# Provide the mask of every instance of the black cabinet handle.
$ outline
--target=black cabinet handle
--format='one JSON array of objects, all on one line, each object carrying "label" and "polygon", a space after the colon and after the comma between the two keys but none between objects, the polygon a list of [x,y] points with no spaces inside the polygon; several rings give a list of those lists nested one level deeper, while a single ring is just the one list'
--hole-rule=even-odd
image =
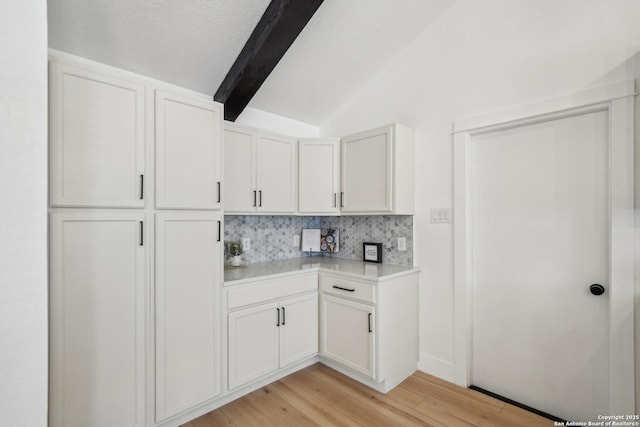
[{"label": "black cabinet handle", "polygon": [[217,242],[220,242],[221,240],[221,221],[217,221],[218,225],[218,233]]},{"label": "black cabinet handle", "polygon": [[344,207],[344,192],[341,192],[340,195],[340,206],[343,207]]},{"label": "black cabinet handle", "polygon": [[356,290],[354,289],[341,287],[336,285],[331,286],[335,289],[342,290],[350,292],[354,292]]},{"label": "black cabinet handle", "polygon": [[258,191],[259,195],[259,207],[262,207],[262,191],[260,190]]},{"label": "black cabinet handle", "polygon": [[286,317],[285,314],[285,307],[282,307],[282,323],[281,323],[283,327],[285,324]]},{"label": "black cabinet handle", "polygon": [[333,202],[333,206],[334,208],[337,207],[337,193],[334,193]]},{"label": "black cabinet handle", "polygon": [[280,325],[280,309],[278,308],[276,308],[277,314],[277,325],[275,326],[279,327]]},{"label": "black cabinet handle", "polygon": [[139,199],[142,200],[143,200],[144,196],[144,176],[142,173],[140,176],[140,195]]},{"label": "black cabinet handle", "polygon": [[217,203],[220,203],[221,201],[221,183],[219,180],[217,183]]},{"label": "black cabinet handle", "polygon": [[371,326],[372,314],[370,313],[368,313],[368,332],[371,333],[372,331],[372,324]]},{"label": "black cabinet handle", "polygon": [[140,231],[139,246],[143,246],[144,242],[144,234],[143,221],[139,221]]},{"label": "black cabinet handle", "polygon": [[257,205],[257,192],[255,189],[253,192],[253,207],[256,207]]}]

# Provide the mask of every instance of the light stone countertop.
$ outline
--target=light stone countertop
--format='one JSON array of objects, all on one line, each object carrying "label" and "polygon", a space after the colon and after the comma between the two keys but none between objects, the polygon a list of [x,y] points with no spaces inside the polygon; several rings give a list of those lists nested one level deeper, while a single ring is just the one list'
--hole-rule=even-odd
[{"label": "light stone countertop", "polygon": [[237,267],[225,266],[224,273],[224,286],[235,285],[260,279],[283,277],[299,274],[305,272],[335,272],[357,278],[382,281],[420,271],[419,267],[373,263],[341,258],[333,258],[317,256],[255,263]]}]

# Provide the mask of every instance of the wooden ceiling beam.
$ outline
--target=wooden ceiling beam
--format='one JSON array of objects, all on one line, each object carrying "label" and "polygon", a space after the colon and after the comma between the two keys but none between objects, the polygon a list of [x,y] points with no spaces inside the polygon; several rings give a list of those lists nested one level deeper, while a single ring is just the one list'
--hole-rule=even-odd
[{"label": "wooden ceiling beam", "polygon": [[272,0],[234,63],[216,92],[214,100],[224,104],[224,116],[225,120],[235,121],[255,94],[322,3],[324,0]]}]

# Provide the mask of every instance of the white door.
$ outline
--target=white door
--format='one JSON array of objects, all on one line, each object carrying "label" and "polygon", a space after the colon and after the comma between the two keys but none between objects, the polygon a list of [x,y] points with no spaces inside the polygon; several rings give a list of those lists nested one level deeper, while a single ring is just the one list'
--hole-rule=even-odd
[{"label": "white door", "polygon": [[144,207],[144,191],[143,184],[145,141],[144,123],[145,117],[143,85],[92,72],[75,66],[53,62],[51,66],[50,102],[51,106],[50,153],[51,171],[50,194],[52,206]]},{"label": "white door", "polygon": [[299,160],[298,164],[299,178],[298,200],[300,213],[306,214],[339,213],[340,171],[340,139],[334,138],[314,139],[299,140]]},{"label": "white door", "polygon": [[609,414],[609,291],[597,297],[590,292],[590,284],[600,284],[608,291],[609,266],[608,161],[608,112],[600,111],[473,136],[470,145],[470,166],[472,290],[472,369],[471,384],[555,416],[570,420],[597,420],[598,414]]},{"label": "white door", "polygon": [[279,346],[280,312],[278,303],[269,303],[246,309],[228,313],[228,378],[230,390],[275,371],[279,368]]},{"label": "white door", "polygon": [[375,333],[373,328],[375,324],[374,307],[329,295],[321,295],[321,354],[324,356],[370,377],[375,378],[375,360],[374,343]]},{"label": "white door", "polygon": [[221,338],[219,314],[221,308],[222,258],[221,215],[216,213],[157,213],[156,218],[156,366],[156,421],[162,420],[216,397],[221,391],[221,365],[220,342]]},{"label": "white door", "polygon": [[256,174],[256,159],[255,132],[225,125],[224,136],[224,208],[226,213],[251,213],[256,211],[257,203]]},{"label": "white door", "polygon": [[144,213],[53,213],[51,217],[51,233],[50,344],[51,348],[50,371],[50,426],[55,427],[78,427],[145,426],[145,351],[146,331],[145,320],[146,306],[145,251],[143,229]]},{"label": "white door", "polygon": [[280,369],[318,353],[318,293],[289,299],[281,302],[280,353]]},{"label": "white door", "polygon": [[258,145],[257,168],[258,212],[271,213],[292,213],[296,211],[297,173],[297,140],[272,136],[258,135],[257,147]]},{"label": "white door", "polygon": [[222,128],[222,106],[212,101],[198,100],[156,90],[156,208],[221,209],[221,150]]},{"label": "white door", "polygon": [[386,126],[346,137],[342,139],[342,191],[341,206],[343,212],[391,212],[392,208],[391,196],[392,192],[392,126]]}]

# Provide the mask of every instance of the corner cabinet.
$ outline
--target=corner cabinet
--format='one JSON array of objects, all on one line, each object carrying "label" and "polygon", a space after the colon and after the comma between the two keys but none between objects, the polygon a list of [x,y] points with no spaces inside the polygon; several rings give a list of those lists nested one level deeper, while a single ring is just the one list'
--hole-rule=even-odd
[{"label": "corner cabinet", "polygon": [[264,132],[249,128],[225,123],[224,132],[224,152],[225,212],[235,214],[294,214],[297,208],[297,140],[293,138]]},{"label": "corner cabinet", "polygon": [[382,392],[386,393],[410,375],[417,369],[418,353],[418,271],[408,274],[383,279],[359,279],[335,273],[320,272],[319,276],[320,296],[320,357],[330,366]]},{"label": "corner cabinet", "polygon": [[247,285],[235,285],[226,290],[228,309],[228,389],[233,390],[294,364],[316,356],[318,352],[318,283],[316,273],[279,279],[258,280]]},{"label": "corner cabinet", "polygon": [[338,215],[340,211],[339,201],[340,191],[340,138],[314,138],[312,139],[300,139],[298,147],[298,210],[301,215]]},{"label": "corner cabinet", "polygon": [[50,202],[52,207],[144,207],[145,144],[145,89],[144,85],[80,66],[52,61],[50,65]]},{"label": "corner cabinet", "polygon": [[156,91],[155,101],[156,147],[156,207],[164,209],[204,209],[217,210],[221,208],[221,152],[222,130],[222,106],[218,103],[191,98],[163,91]]},{"label": "corner cabinet", "polygon": [[342,214],[387,214],[410,215],[414,214],[414,155],[413,134],[410,129],[398,124],[386,126],[350,135],[342,138],[342,186],[340,202]]}]

